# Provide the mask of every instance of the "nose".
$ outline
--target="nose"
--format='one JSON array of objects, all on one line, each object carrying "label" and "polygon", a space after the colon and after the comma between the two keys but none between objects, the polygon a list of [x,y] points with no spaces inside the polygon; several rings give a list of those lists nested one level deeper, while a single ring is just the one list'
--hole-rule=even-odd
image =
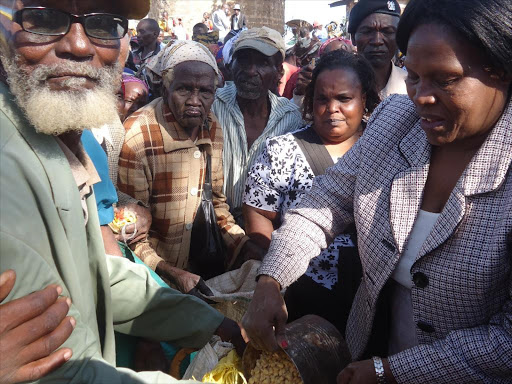
[{"label": "nose", "polygon": [[435,104],[436,100],[436,97],[433,90],[432,86],[428,84],[424,81],[419,80],[416,84],[408,88],[409,95],[415,104],[419,106],[423,106]]},{"label": "nose", "polygon": [[332,99],[328,101],[327,106],[327,110],[329,114],[333,114],[337,112],[338,112],[338,102],[334,99]]},{"label": "nose", "polygon": [[76,61],[90,61],[93,57],[95,53],[95,49],[89,38],[85,33],[84,27],[79,23],[75,23],[70,26],[70,31],[60,39],[56,47],[56,54],[63,58]]},{"label": "nose", "polygon": [[198,107],[202,105],[201,104],[199,97],[199,91],[197,90],[193,90],[195,91],[192,91],[186,101],[186,105]]},{"label": "nose", "polygon": [[253,63],[249,63],[244,67],[244,71],[247,75],[252,77],[257,75],[257,66]]},{"label": "nose", "polygon": [[384,44],[383,34],[379,31],[377,31],[372,35],[372,39],[370,41],[371,44],[374,45],[379,46]]}]

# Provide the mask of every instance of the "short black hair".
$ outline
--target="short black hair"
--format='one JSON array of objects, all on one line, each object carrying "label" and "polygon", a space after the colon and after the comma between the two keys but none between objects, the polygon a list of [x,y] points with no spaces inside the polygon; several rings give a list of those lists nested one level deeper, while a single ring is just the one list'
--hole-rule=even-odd
[{"label": "short black hair", "polygon": [[144,23],[146,24],[149,30],[160,33],[160,28],[158,23],[155,19],[147,18],[146,19],[142,19],[139,23],[139,24]]},{"label": "short black hair", "polygon": [[306,120],[313,116],[313,106],[315,85],[318,77],[321,73],[327,70],[342,69],[352,69],[356,74],[361,84],[362,94],[366,96],[366,102],[365,106],[367,115],[371,114],[381,101],[377,89],[375,73],[369,61],[362,54],[348,52],[344,50],[335,50],[322,55],[313,71],[312,79],[306,90],[303,105],[303,118]]},{"label": "short black hair", "polygon": [[203,23],[198,23],[193,26],[193,33],[194,35],[199,34],[207,34],[208,32],[208,27]]},{"label": "short black hair", "polygon": [[411,0],[404,12],[399,23],[396,38],[398,46],[403,53],[407,54],[407,47],[410,36],[418,26],[426,24],[436,24],[448,26],[464,39],[480,49],[484,55],[495,69],[504,70],[508,75],[512,75],[512,0]]}]

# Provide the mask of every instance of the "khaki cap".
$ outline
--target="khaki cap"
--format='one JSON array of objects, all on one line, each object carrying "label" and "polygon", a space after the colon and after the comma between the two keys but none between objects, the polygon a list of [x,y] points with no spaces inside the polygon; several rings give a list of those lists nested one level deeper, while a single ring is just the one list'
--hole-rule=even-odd
[{"label": "khaki cap", "polygon": [[267,56],[272,56],[279,52],[280,52],[284,61],[285,55],[285,43],[280,33],[267,27],[263,27],[261,28],[254,28],[247,30],[241,32],[239,37],[234,46],[233,54],[242,49],[253,49],[258,51]]},{"label": "khaki cap", "polygon": [[129,19],[141,19],[145,17],[149,13],[150,9],[150,0],[117,0],[116,2],[119,8],[119,14],[128,18]]}]

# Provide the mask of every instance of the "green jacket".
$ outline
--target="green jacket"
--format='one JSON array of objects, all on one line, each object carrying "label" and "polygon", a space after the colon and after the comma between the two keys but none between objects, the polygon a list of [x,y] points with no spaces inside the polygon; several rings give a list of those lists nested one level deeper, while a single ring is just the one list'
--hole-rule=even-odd
[{"label": "green jacket", "polygon": [[87,198],[89,218],[85,228],[79,193],[66,158],[53,136],[37,133],[24,117],[6,86],[0,82],[0,271],[14,269],[17,275],[16,283],[6,302],[26,295],[54,283],[63,286],[63,295],[70,297],[73,302],[69,314],[77,320],[76,327],[64,346],[73,349],[73,358],[59,369],[41,381],[51,383],[173,383],[175,379],[158,372],[139,373],[115,367],[115,350],[114,331],[161,341],[169,341],[178,346],[199,348],[205,345],[223,320],[223,316],[196,298],[168,289],[162,288],[152,281],[145,267],[134,264],[123,258],[105,256],[94,196]]}]

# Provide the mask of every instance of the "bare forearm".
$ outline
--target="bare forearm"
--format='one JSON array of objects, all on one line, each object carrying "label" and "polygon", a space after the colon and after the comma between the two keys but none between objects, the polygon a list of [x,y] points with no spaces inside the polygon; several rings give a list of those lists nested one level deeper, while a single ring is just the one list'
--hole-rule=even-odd
[{"label": "bare forearm", "polygon": [[123,256],[123,255],[114,234],[108,225],[104,225],[106,226],[101,226],[101,231],[104,244],[105,252],[106,254],[114,256]]},{"label": "bare forearm", "polygon": [[271,236],[274,229],[273,218],[275,222],[277,214],[273,212],[262,213],[260,209],[254,208],[244,204],[243,209],[244,217],[246,225],[246,234],[260,247],[266,250],[269,248],[271,240]]}]

